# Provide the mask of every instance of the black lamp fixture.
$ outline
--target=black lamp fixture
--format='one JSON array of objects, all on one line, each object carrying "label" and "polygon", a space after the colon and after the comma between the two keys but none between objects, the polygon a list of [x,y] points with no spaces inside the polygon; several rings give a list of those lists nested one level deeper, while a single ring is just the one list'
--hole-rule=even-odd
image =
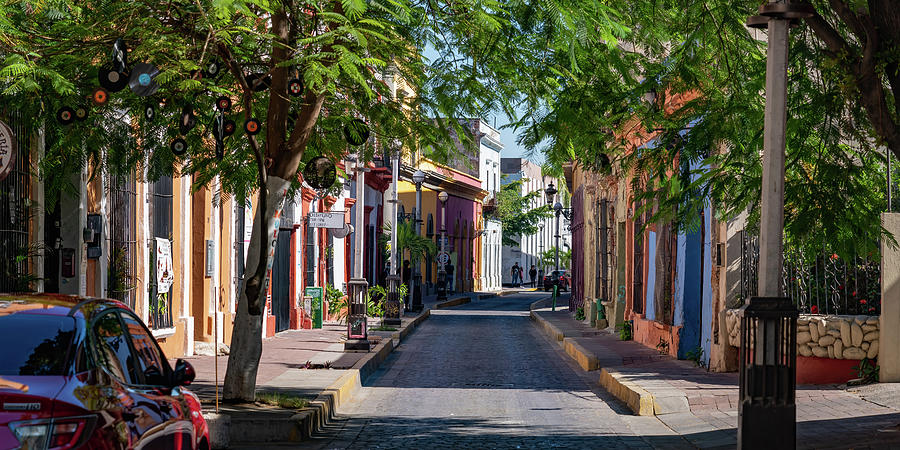
[{"label": "black lamp fixture", "polygon": [[558,191],[557,190],[552,182],[551,181],[545,190],[547,205],[553,205],[554,198]]}]

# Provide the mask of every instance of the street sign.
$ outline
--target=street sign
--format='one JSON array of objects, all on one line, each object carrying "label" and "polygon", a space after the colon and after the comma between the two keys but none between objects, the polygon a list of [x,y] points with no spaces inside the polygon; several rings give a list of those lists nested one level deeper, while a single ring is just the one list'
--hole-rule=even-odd
[{"label": "street sign", "polygon": [[446,264],[449,260],[449,254],[446,252],[440,252],[438,256],[438,260],[440,264]]},{"label": "street sign", "polygon": [[16,139],[12,130],[8,125],[1,121],[0,122],[0,181],[4,180],[13,168],[15,163],[16,151]]},{"label": "street sign", "polygon": [[309,226],[315,228],[343,229],[345,224],[344,219],[344,212],[309,212]]}]

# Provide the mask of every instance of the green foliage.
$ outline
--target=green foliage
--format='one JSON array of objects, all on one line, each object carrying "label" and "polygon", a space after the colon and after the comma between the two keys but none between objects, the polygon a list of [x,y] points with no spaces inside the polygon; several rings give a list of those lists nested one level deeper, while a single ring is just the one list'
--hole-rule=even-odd
[{"label": "green foliage", "polygon": [[703,359],[704,351],[702,347],[699,346],[694,349],[687,352],[686,355],[686,359],[694,362],[696,367],[706,367],[706,364]]},{"label": "green foliage", "polygon": [[325,296],[329,306],[328,310],[329,316],[337,318],[340,323],[343,323],[348,313],[348,305],[347,301],[348,297],[341,291],[335,288],[330,285],[326,285],[326,292]]},{"label": "green foliage", "polygon": [[368,288],[366,298],[366,305],[367,315],[370,317],[382,317],[384,314],[384,303],[387,297],[386,289],[382,286],[378,285],[373,285]]},{"label": "green foliage", "polygon": [[586,316],[585,315],[585,311],[583,306],[581,306],[576,309],[574,316],[575,320],[580,321],[584,321]]},{"label": "green foliage", "polygon": [[633,336],[632,332],[633,328],[633,321],[628,320],[620,324],[615,327],[618,333],[620,340],[625,341],[632,340]]},{"label": "green foliage", "polygon": [[[636,188],[636,200],[650,206],[656,223],[674,220],[680,229],[697,229],[702,208],[712,199],[718,216],[726,219],[749,210],[751,228],[759,221],[766,56],[766,35],[745,27],[746,18],[757,13],[759,1],[710,0],[695,2],[621,2],[614,5],[616,13],[609,16],[620,25],[619,47],[569,53],[578,67],[556,75],[557,86],[530,98],[521,120],[514,125],[524,128],[519,141],[530,150],[545,152],[547,164],[558,169],[572,161],[603,174],[614,173]],[[869,12],[866,7],[835,11],[840,2],[814,1],[818,16],[802,22],[791,33],[788,91],[787,154],[785,201],[785,240],[795,248],[821,249],[826,243],[843,257],[876,254],[883,234],[878,214],[886,209],[883,145],[900,157],[900,134],[889,131],[899,125],[897,91],[900,87],[900,54],[886,50],[900,45],[900,36],[883,25],[900,21],[900,10]],[[862,57],[868,45],[879,45],[871,49],[872,63]],[[867,80],[874,80],[874,87],[861,84]],[[647,101],[652,92],[656,97],[654,104]],[[548,79],[557,67],[547,68]],[[873,106],[870,97],[884,102]],[[839,39],[827,39],[831,30]]]},{"label": "green foliage", "polygon": [[[434,242],[426,237],[416,235],[414,223],[401,221],[397,225],[397,245],[400,252],[401,250],[401,261],[405,256],[411,260],[421,259],[428,255],[433,255],[437,252],[437,247]],[[390,255],[390,236],[392,231],[389,223],[385,223],[381,234],[379,240],[385,250],[386,255]]]},{"label": "green foliage", "polygon": [[[541,201],[544,193],[540,191],[530,192],[524,195],[522,193],[522,185],[528,179],[521,179],[508,182],[502,186],[497,195],[496,206],[493,211],[484,215],[488,219],[493,219],[501,222],[503,234],[503,245],[518,247],[520,243],[516,240],[524,236],[533,235],[539,231],[539,223],[553,214],[551,209]],[[536,202],[541,206],[535,206]]]},{"label": "green foliage", "polygon": [[859,362],[859,364],[852,369],[857,370],[857,377],[861,379],[866,383],[874,383],[879,381],[879,367],[874,359],[865,358]]},{"label": "green foliage", "polygon": [[[556,247],[553,246],[539,255],[545,267],[545,273],[550,271],[555,270]],[[572,248],[566,248],[564,249],[560,249],[559,254],[559,265],[561,270],[569,269],[572,258]]]}]

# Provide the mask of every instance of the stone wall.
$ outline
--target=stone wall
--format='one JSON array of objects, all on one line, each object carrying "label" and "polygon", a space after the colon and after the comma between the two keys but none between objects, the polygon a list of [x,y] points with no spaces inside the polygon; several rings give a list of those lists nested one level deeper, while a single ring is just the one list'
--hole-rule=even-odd
[{"label": "stone wall", "polygon": [[[798,319],[798,356],[812,356],[824,358],[861,360],[866,358],[873,359],[878,356],[879,346],[879,316],[800,315]],[[728,343],[734,347],[740,347],[740,318],[736,313],[736,309],[728,309],[726,313],[726,322],[728,329]]]}]

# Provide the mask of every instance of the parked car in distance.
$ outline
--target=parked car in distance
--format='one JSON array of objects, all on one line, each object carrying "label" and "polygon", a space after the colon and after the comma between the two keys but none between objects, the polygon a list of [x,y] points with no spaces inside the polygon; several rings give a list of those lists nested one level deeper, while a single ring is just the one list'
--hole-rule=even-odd
[{"label": "parked car in distance", "polygon": [[184,387],[194,380],[194,370],[188,362],[179,360],[171,367],[150,331],[126,305],[117,301],[48,294],[32,295],[0,295],[0,449],[23,449],[60,450],[79,449],[210,449],[207,425],[202,416],[199,398]]},{"label": "parked car in distance", "polygon": [[555,270],[544,276],[543,282],[544,290],[547,291],[551,291],[554,286],[559,282],[559,291],[568,291],[570,284],[570,276],[565,269],[557,271]]}]

